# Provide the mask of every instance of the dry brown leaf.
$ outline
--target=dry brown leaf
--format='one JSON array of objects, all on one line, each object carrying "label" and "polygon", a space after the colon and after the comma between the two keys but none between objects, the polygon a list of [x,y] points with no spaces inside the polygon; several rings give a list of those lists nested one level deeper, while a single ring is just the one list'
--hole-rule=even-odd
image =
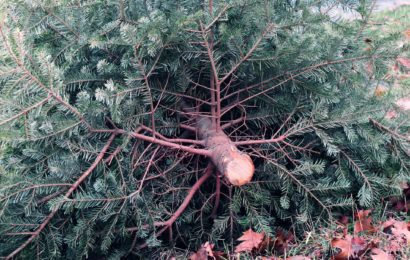
[{"label": "dry brown leaf", "polygon": [[408,58],[403,57],[399,57],[398,59],[397,57],[397,60],[400,64],[408,69],[410,69],[410,59]]},{"label": "dry brown leaf", "polygon": [[286,260],[311,260],[311,258],[304,256],[294,256],[286,258]]},{"label": "dry brown leaf", "polygon": [[410,29],[408,29],[403,32],[403,33],[406,39],[410,40]]},{"label": "dry brown leaf", "polygon": [[382,250],[378,248],[373,248],[371,252],[371,259],[374,260],[394,260],[394,257],[390,254],[389,254]]},{"label": "dry brown leaf", "polygon": [[378,85],[375,90],[374,94],[376,97],[380,97],[384,95],[388,92],[389,89],[386,86]]},{"label": "dry brown leaf", "polygon": [[406,239],[407,243],[407,245],[410,245],[410,232],[409,230],[408,223],[401,221],[396,221],[396,223],[394,223],[392,229],[391,227],[392,234],[396,236],[397,237],[401,237]]},{"label": "dry brown leaf", "polygon": [[406,97],[404,98],[400,98],[400,99],[396,101],[396,104],[400,109],[405,110],[410,110],[410,97]]},{"label": "dry brown leaf", "polygon": [[192,260],[206,260],[209,258],[207,257],[215,258],[213,253],[213,249],[214,245],[209,243],[209,242],[204,243],[197,252],[191,255],[189,259]]},{"label": "dry brown leaf", "polygon": [[277,252],[281,254],[285,252],[288,248],[290,242],[294,240],[294,237],[292,233],[290,232],[286,234],[281,230],[277,230],[276,233],[276,235],[274,241],[274,248]]},{"label": "dry brown leaf", "polygon": [[391,218],[386,221],[382,223],[382,226],[384,231],[390,227],[391,227],[395,224],[396,220],[392,218]]},{"label": "dry brown leaf", "polygon": [[386,112],[385,117],[385,118],[391,120],[389,119],[393,119],[397,117],[397,112],[394,110],[390,110]]},{"label": "dry brown leaf", "polygon": [[264,239],[265,235],[264,233],[259,233],[255,232],[251,229],[245,231],[241,237],[236,240],[240,241],[244,241],[237,245],[235,249],[235,253],[251,251],[255,249],[258,249],[262,243],[263,239]]},{"label": "dry brown leaf", "polygon": [[349,235],[347,235],[346,238],[342,239],[338,238],[334,239],[331,243],[332,247],[340,249],[339,253],[333,256],[332,259],[335,260],[346,260],[350,258],[351,257],[360,257],[366,250],[368,245],[364,239],[360,237],[353,237],[353,238]]},{"label": "dry brown leaf", "polygon": [[359,210],[356,215],[358,219],[355,223],[354,226],[354,233],[356,234],[360,232],[374,232],[375,230],[374,226],[371,223],[372,219],[369,215],[371,211],[372,210]]}]

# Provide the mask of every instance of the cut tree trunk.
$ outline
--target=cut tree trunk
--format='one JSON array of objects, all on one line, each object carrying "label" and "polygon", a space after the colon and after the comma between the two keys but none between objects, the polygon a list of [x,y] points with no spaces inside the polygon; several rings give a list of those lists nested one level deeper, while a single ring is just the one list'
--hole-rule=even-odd
[{"label": "cut tree trunk", "polygon": [[199,138],[205,141],[205,146],[211,153],[210,158],[218,171],[224,175],[225,177],[232,185],[239,186],[249,183],[253,177],[254,171],[254,165],[249,155],[240,151],[231,141],[227,135],[221,130],[215,130],[210,119],[206,117],[197,117],[197,133]]}]

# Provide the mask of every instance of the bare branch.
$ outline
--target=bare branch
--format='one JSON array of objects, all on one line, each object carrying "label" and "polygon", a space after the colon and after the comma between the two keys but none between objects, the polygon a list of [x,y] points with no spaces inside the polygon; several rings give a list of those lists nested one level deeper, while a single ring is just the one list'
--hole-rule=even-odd
[{"label": "bare branch", "polygon": [[233,120],[227,123],[222,125],[221,128],[223,130],[235,125],[242,122],[246,120],[246,118],[244,117],[240,117],[240,118]]},{"label": "bare branch", "polygon": [[277,143],[285,140],[287,136],[283,135],[282,135],[277,138],[266,139],[256,140],[252,140],[240,141],[232,142],[236,145],[249,145],[260,144]]},{"label": "bare branch", "polygon": [[221,17],[231,6],[227,5],[225,5],[225,6],[221,11],[214,19],[212,22],[205,27],[205,30],[208,31]]},{"label": "bare branch", "polygon": [[[189,203],[202,184],[212,175],[213,171],[213,165],[209,163],[205,171],[205,172],[191,188],[188,193],[181,205],[179,207],[172,215],[167,221],[155,222],[154,221],[154,226],[166,226],[168,227],[172,225],[185,210],[189,204]],[[147,228],[148,226],[149,225],[145,225],[142,227],[134,227],[126,228],[125,231],[129,232],[133,232],[138,230],[142,228]]]},{"label": "bare branch", "polygon": [[[159,139],[155,137],[151,137],[135,132],[131,133],[129,133],[129,135],[138,139],[139,139],[153,143],[154,143],[167,147],[184,151],[194,154],[201,155],[209,157],[211,154],[211,152],[205,149],[198,149],[191,147],[182,145],[167,141]],[[123,130],[118,133],[127,133]]]}]

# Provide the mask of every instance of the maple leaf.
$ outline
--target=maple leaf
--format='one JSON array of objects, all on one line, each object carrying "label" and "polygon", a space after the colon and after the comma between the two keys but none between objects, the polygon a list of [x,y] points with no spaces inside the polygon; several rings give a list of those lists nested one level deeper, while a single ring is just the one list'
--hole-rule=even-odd
[{"label": "maple leaf", "polygon": [[380,85],[378,85],[375,90],[374,94],[376,97],[380,97],[384,95],[388,92],[388,88],[384,86]]},{"label": "maple leaf", "polygon": [[371,258],[373,260],[394,260],[393,256],[378,248],[373,248],[371,252],[372,253]]},{"label": "maple leaf", "polygon": [[214,259],[215,259],[215,257],[213,253],[213,249],[214,245],[209,243],[209,242],[204,243],[197,252],[191,255],[189,259],[192,260],[207,260],[209,256],[210,257]]},{"label": "maple leaf", "polygon": [[408,39],[410,39],[410,29],[408,29],[403,32],[404,36]]},{"label": "maple leaf", "polygon": [[394,110],[390,110],[386,112],[385,117],[387,119],[393,119],[397,117],[397,112]]},{"label": "maple leaf", "polygon": [[343,225],[347,225],[349,222],[349,217],[345,215],[344,215],[342,216],[338,219],[338,222]]},{"label": "maple leaf", "polygon": [[410,69],[410,59],[404,57],[401,57],[397,58],[397,60],[400,64],[408,69]]},{"label": "maple leaf", "polygon": [[369,215],[371,211],[372,210],[361,210],[356,213],[358,220],[355,222],[354,227],[354,233],[356,234],[363,231],[368,232],[374,232],[375,230],[374,226],[371,223],[372,219]]},{"label": "maple leaf", "polygon": [[276,233],[276,235],[274,241],[274,248],[277,252],[281,254],[287,251],[289,243],[290,243],[294,238],[293,234],[289,232],[290,233],[284,234],[286,233],[281,230],[277,230]]},{"label": "maple leaf", "polygon": [[366,242],[363,238],[359,237],[353,237],[353,239],[350,235],[346,235],[345,239],[339,238],[333,239],[331,243],[332,247],[334,248],[338,248],[340,249],[339,253],[333,256],[332,259],[335,260],[346,260],[350,258],[351,257],[359,257],[366,252],[366,250],[368,246]]},{"label": "maple leaf", "polygon": [[400,109],[405,110],[410,110],[410,98],[406,97],[404,98],[400,98],[400,99],[396,101],[396,105],[399,106]]},{"label": "maple leaf", "polygon": [[394,223],[392,229],[391,227],[392,234],[396,236],[397,237],[403,237],[406,239],[407,243],[407,245],[410,245],[410,234],[409,227],[408,223],[401,221],[396,221],[396,223]]},{"label": "maple leaf", "polygon": [[262,243],[265,236],[265,234],[263,233],[259,233],[255,232],[251,229],[245,231],[241,237],[236,240],[240,241],[244,241],[237,245],[235,249],[235,253],[251,251],[255,249],[258,249]]}]

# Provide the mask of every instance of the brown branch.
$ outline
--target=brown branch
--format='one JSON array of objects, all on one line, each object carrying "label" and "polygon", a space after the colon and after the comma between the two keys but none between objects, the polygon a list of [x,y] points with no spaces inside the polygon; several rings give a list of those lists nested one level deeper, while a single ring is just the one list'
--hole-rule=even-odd
[{"label": "brown branch", "polygon": [[178,126],[184,129],[194,132],[196,132],[196,128],[195,127],[184,124],[181,124]]},{"label": "brown branch", "polygon": [[228,128],[244,121],[245,119],[246,121],[246,117],[240,117],[240,118],[233,120],[227,123],[222,125],[221,128],[223,130],[227,129]]},{"label": "brown branch", "polygon": [[151,167],[154,163],[154,159],[160,147],[157,147],[152,154],[147,166],[146,167],[144,174],[140,182],[139,188],[134,192],[129,195],[128,197],[132,197],[137,194],[142,190],[144,182],[149,171]]},{"label": "brown branch", "polygon": [[[154,226],[164,226],[168,228],[169,227],[176,221],[185,210],[189,204],[191,200],[200,187],[212,174],[213,170],[213,166],[212,164],[208,164],[207,169],[206,167],[205,172],[190,189],[188,193],[182,203],[179,207],[172,215],[167,221],[160,221],[154,222]],[[133,232],[138,230],[141,229],[149,227],[149,225],[145,225],[141,227],[134,227],[126,228],[125,231],[129,232]]]},{"label": "brown branch", "polygon": [[[137,133],[138,132],[132,132],[134,133],[129,133],[129,135],[138,139],[154,143],[171,148],[177,149],[188,152],[194,154],[201,155],[209,157],[211,154],[211,152],[205,149],[199,149],[171,142],[156,138],[157,137],[152,137]],[[127,133],[123,130],[120,130],[119,133]]]},{"label": "brown branch", "polygon": [[275,143],[280,142],[285,140],[287,136],[283,135],[282,135],[277,138],[266,139],[258,140],[252,140],[240,141],[232,142],[236,145],[247,145],[262,144]]},{"label": "brown branch", "polygon": [[[210,24],[208,24],[205,28],[206,31],[211,29],[211,28],[220,18],[231,6],[227,5],[225,5],[225,6],[213,20]],[[212,11],[211,7],[212,8],[210,5],[210,11],[210,12],[212,16]],[[212,3],[209,4],[212,5]]]},{"label": "brown branch", "polygon": [[[219,78],[214,57],[213,56],[213,34],[210,30],[210,40],[208,41],[205,28],[202,23],[200,23],[202,35],[207,52],[208,58],[211,64],[210,83],[211,104],[212,125],[214,129],[218,129],[220,124],[216,121],[219,121],[221,108],[220,107],[220,87]],[[209,3],[209,11],[212,16],[212,0]]]},{"label": "brown branch", "polygon": [[215,193],[215,198],[214,207],[211,214],[211,218],[215,218],[216,216],[220,201],[221,190],[221,179],[220,181],[221,175],[220,177],[219,173],[218,173],[215,178],[216,178],[216,184]]},{"label": "brown branch", "polygon": [[402,135],[392,130],[375,120],[371,118],[369,118],[369,121],[373,124],[379,129],[390,134],[391,135],[396,137],[397,138],[410,142],[410,138]]},{"label": "brown branch", "polygon": [[155,132],[155,136],[160,138],[165,141],[173,143],[187,143],[200,145],[204,146],[205,142],[204,140],[197,140],[178,138],[168,138],[159,133],[145,126],[141,126],[142,129],[150,132],[154,134],[154,132]]},{"label": "brown branch", "polygon": [[26,114],[30,111],[46,103],[51,97],[50,94],[48,97],[33,105],[23,110],[19,113],[11,117],[6,119],[6,120],[0,122],[0,126],[1,125],[5,124],[21,116]]},{"label": "brown branch", "polygon": [[8,118],[5,120],[0,122],[0,125],[3,125],[23,115],[40,106],[46,103],[51,97],[50,94],[48,97],[33,105],[23,110],[19,113],[13,116]]},{"label": "brown branch", "polygon": [[[212,103],[208,101],[203,100],[199,98],[198,98],[188,95],[181,93],[179,93],[168,91],[164,89],[159,89],[152,87],[151,88],[152,90],[165,93],[168,94],[173,95],[177,97],[189,99],[205,104],[210,105],[212,105]],[[133,88],[135,89],[125,90],[128,91],[133,91],[137,90],[137,88]],[[122,92],[118,93],[115,95],[123,94],[121,93]]]},{"label": "brown branch", "polygon": [[[93,163],[77,180],[77,181],[73,183],[68,191],[63,195],[67,198],[71,196],[71,195],[79,186],[93,171],[98,165],[111,145],[116,135],[112,134],[108,141],[102,149]],[[21,252],[24,249],[36,238],[37,238],[47,225],[50,222],[57,212],[59,207],[55,207],[42,223],[33,233],[27,240],[11,253],[4,259],[11,259]]]},{"label": "brown branch", "polygon": [[[151,92],[151,88],[148,80],[150,75],[148,75],[145,71],[144,66],[141,59],[138,56],[138,51],[139,45],[136,45],[134,49],[134,54],[135,58],[137,61],[141,71],[143,75],[144,81],[146,85],[149,92],[150,104],[150,113],[149,113],[151,117],[151,128],[155,131],[155,124],[154,107],[153,100]],[[154,134],[155,137],[155,132]]]},{"label": "brown branch", "polygon": [[179,207],[167,221],[163,222],[157,222],[153,224],[156,226],[171,226],[185,210],[189,204],[194,195],[199,189],[202,184],[212,175],[213,171],[213,165],[209,164],[208,165],[205,171],[205,172],[191,188],[188,193],[181,205]]},{"label": "brown branch", "polygon": [[39,188],[46,187],[62,187],[71,186],[70,184],[66,183],[52,183],[50,184],[40,184],[34,185],[24,188],[21,189],[0,199],[0,202],[2,202],[16,195],[17,195],[22,192],[34,189],[34,190]]}]

